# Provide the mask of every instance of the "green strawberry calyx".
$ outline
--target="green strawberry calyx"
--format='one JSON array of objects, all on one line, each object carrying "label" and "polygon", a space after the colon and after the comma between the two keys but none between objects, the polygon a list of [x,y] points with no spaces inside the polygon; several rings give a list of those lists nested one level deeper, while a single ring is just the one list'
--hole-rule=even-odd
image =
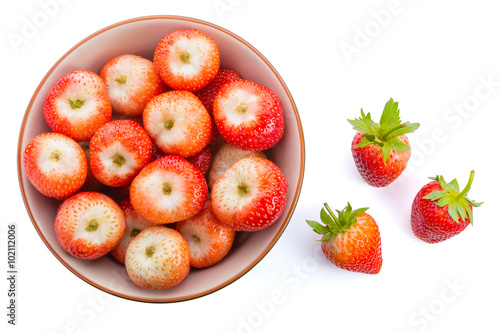
[{"label": "green strawberry calyx", "polygon": [[346,207],[342,211],[336,210],[337,214],[334,213],[327,203],[324,203],[324,207],[321,209],[320,216],[321,220],[324,224],[324,225],[318,222],[310,220],[306,220],[307,224],[317,233],[324,236],[318,241],[326,241],[339,234],[347,232],[354,223],[358,220],[355,218],[364,212],[369,208],[360,208],[353,211],[351,205],[348,203]]},{"label": "green strawberry calyx", "polygon": [[471,187],[475,172],[473,169],[470,173],[468,182],[464,189],[460,191],[457,180],[455,179],[448,183],[444,180],[443,176],[439,175],[435,177],[430,177],[428,178],[439,182],[442,189],[431,192],[422,198],[427,199],[435,202],[438,206],[443,207],[448,206],[448,212],[454,221],[458,223],[460,218],[464,220],[468,218],[472,226],[473,222],[473,216],[471,207],[478,207],[484,202],[476,202],[466,197]]},{"label": "green strawberry calyx", "polygon": [[365,114],[361,108],[361,117],[352,120],[348,119],[348,122],[352,125],[355,130],[362,132],[364,136],[360,142],[355,148],[362,148],[372,144],[380,146],[383,156],[383,161],[385,163],[391,151],[406,151],[411,148],[397,137],[413,132],[419,128],[420,124],[408,122],[402,123],[400,117],[400,111],[398,107],[398,102],[394,102],[392,98],[386,104],[378,124],[371,119],[370,113]]}]

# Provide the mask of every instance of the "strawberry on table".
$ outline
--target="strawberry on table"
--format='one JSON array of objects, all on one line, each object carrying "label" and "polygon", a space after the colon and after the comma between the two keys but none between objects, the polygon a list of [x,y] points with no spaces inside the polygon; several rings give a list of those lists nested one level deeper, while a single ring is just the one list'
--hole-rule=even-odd
[{"label": "strawberry on table", "polygon": [[370,185],[376,187],[383,187],[389,185],[399,177],[406,167],[411,154],[410,144],[406,134],[414,132],[420,125],[417,123],[401,122],[399,115],[398,103],[391,98],[386,104],[378,124],[371,119],[370,113],[365,114],[361,108],[361,117],[353,120],[348,120],[349,122],[357,132],[354,137],[351,146],[352,155],[356,166],[363,179]]},{"label": "strawberry on table", "polygon": [[84,184],[86,180],[88,171],[88,165],[84,150],[78,143],[69,137],[59,133],[50,132],[40,134],[33,138],[26,146],[23,155],[23,163],[27,178],[39,192],[46,196],[62,200],[78,191]]},{"label": "strawberry on table", "polygon": [[187,243],[178,231],[164,226],[150,226],[143,230],[136,236],[132,240],[128,245],[125,257],[125,266],[128,274],[133,283],[140,287],[148,289],[164,289],[172,287],[178,284],[184,280],[190,271],[190,256],[189,247]]},{"label": "strawberry on table", "polygon": [[219,177],[223,175],[226,170],[239,160],[246,157],[257,157],[266,158],[265,152],[260,151],[256,151],[244,150],[226,143],[223,143],[216,153],[213,159],[211,167],[208,174],[208,184],[209,188],[212,188],[215,182]]},{"label": "strawberry on table", "polygon": [[96,192],[79,192],[64,200],[57,210],[54,226],[57,239],[62,248],[70,254],[78,258],[89,260],[97,259],[108,253],[117,245],[123,234],[126,226],[125,216],[121,208],[110,198],[103,194]]},{"label": "strawberry on table", "polygon": [[285,124],[283,111],[281,103],[278,97],[268,88],[252,81],[244,80],[236,80],[226,84],[220,89],[215,98],[213,105],[213,114],[215,123],[219,132],[226,142],[234,146],[247,150],[258,150],[262,151],[270,148],[280,141],[284,133]]},{"label": "strawberry on table", "polygon": [[422,187],[415,197],[412,205],[411,216],[411,225],[415,236],[424,241],[430,243],[434,243],[441,242],[457,235],[463,231],[469,224],[473,224],[473,207],[478,207],[482,204],[469,199],[467,195],[471,187],[475,172],[471,171],[467,185],[461,192],[457,180],[455,179],[448,183],[444,180],[443,176],[431,177],[432,181]]},{"label": "strawberry on table", "polygon": [[341,211],[337,211],[336,215],[326,202],[321,210],[320,216],[321,220],[324,224],[310,220],[306,220],[310,227],[317,233],[323,236],[320,240],[322,251],[327,259],[338,267],[351,271],[372,274],[377,274],[381,269],[383,260],[382,257],[380,232],[377,224],[373,217],[366,213],[367,208],[361,208],[353,211],[350,203]]},{"label": "strawberry on table", "polygon": [[188,243],[190,250],[190,259],[192,267],[201,268],[211,266],[221,261],[228,253],[232,246],[236,232],[232,229],[222,224],[212,212],[211,202],[208,198],[203,208],[197,215],[188,219],[177,223],[176,228]]},{"label": "strawberry on table", "polygon": [[43,111],[45,119],[52,131],[64,134],[72,138],[77,142],[84,141],[89,141],[96,130],[103,124],[111,120],[112,112],[112,106],[103,80],[95,73],[89,70],[75,70],[61,77],[57,82],[50,90],[44,102]]},{"label": "strawberry on table", "polygon": [[208,190],[205,178],[199,169],[181,157],[176,155],[168,155],[151,162],[145,166],[132,182],[130,189],[130,199],[133,206],[137,213],[146,219],[154,223],[161,224],[171,223],[181,221],[196,215],[202,208],[208,196]]},{"label": "strawberry on table", "polygon": [[167,87],[161,78],[157,73],[153,62],[149,60],[139,56],[131,54],[123,54],[112,59],[107,62],[100,71],[100,75],[106,85],[107,91],[114,111],[120,114],[131,116],[136,116],[141,115],[146,105],[152,97],[166,91]]},{"label": "strawberry on table", "polygon": [[206,147],[211,138],[211,118],[200,100],[192,93],[188,91],[174,90],[155,96],[147,105],[143,113],[143,124],[146,131],[156,145],[167,154],[175,154],[185,157],[193,156]]},{"label": "strawberry on table", "polygon": [[152,149],[152,142],[144,129],[136,122],[132,120],[115,120],[107,123],[97,130],[90,142],[90,166],[93,176],[106,185],[116,187],[127,185],[151,159]]},{"label": "strawberry on table", "polygon": [[133,238],[141,231],[146,228],[152,225],[152,223],[143,218],[135,212],[131,204],[129,198],[122,200],[119,204],[120,208],[122,209],[125,215],[126,223],[126,227],[124,233],[119,242],[113,249],[110,253],[116,260],[123,264],[125,263],[125,255],[128,245]]},{"label": "strawberry on table", "polygon": [[219,50],[214,40],[210,37],[196,29],[177,30],[168,34],[161,39],[154,52],[154,63],[159,74],[167,85],[173,89],[178,90],[196,91],[206,86],[214,79],[218,72],[220,67],[220,59]]},{"label": "strawberry on table", "polygon": [[280,217],[286,204],[287,190],[287,180],[278,167],[269,160],[257,157],[245,157],[234,164],[214,183],[211,193],[212,210],[221,222],[236,231],[257,231],[269,227]]}]

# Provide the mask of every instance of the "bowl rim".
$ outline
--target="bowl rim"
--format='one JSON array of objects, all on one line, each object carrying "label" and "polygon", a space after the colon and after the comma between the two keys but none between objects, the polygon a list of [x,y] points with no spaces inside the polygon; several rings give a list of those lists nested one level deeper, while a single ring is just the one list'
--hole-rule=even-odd
[{"label": "bowl rim", "polygon": [[[96,288],[115,296],[134,301],[152,303],[166,303],[186,301],[208,295],[233,283],[247,273],[261,261],[269,252],[281,236],[289,223],[297,205],[302,187],[305,169],[305,143],[302,123],[296,105],[290,92],[284,81],[272,64],[254,47],[244,39],[232,32],[216,24],[192,17],[173,15],[148,15],[127,19],[109,25],[89,35],[80,41],[62,55],[47,72],[40,82],[32,95],[22,120],[18,139],[17,162],[18,181],[25,208],[32,223],[40,238],[53,255],[70,271],[82,280]],[[29,206],[27,195],[24,189],[25,183],[23,176],[24,169],[23,164],[23,157],[24,147],[22,147],[27,121],[32,109],[35,100],[49,77],[63,60],[83,44],[101,34],[120,26],[148,20],[177,20],[196,23],[217,30],[230,36],[246,46],[266,64],[273,73],[286,94],[293,110],[298,129],[300,142],[300,166],[297,187],[291,198],[292,205],[284,218],[284,222],[273,238],[258,257],[237,274],[202,292],[171,298],[142,298],[111,290],[85,277],[75,269],[60,256],[56,252],[41,231]]]}]

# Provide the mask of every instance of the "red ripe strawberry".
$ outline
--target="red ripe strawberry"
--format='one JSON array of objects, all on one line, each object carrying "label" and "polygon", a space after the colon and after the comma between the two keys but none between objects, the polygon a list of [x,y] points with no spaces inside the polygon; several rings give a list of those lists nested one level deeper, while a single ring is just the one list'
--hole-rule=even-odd
[{"label": "red ripe strawberry", "polygon": [[195,155],[190,157],[187,157],[186,160],[191,163],[195,166],[201,171],[204,176],[207,174],[211,164],[212,158],[212,154],[209,148],[205,146],[205,148]]},{"label": "red ripe strawberry", "polygon": [[255,157],[248,157],[240,160],[231,166],[215,183],[211,191],[212,209],[217,218],[224,224],[237,231],[256,231],[269,227],[282,215],[286,202],[287,190],[287,182],[284,175],[274,163],[266,159]]},{"label": "red ripe strawberry", "polygon": [[320,218],[324,225],[315,221],[306,220],[316,233],[323,235],[321,242],[321,247],[324,254],[328,260],[340,268],[356,272],[360,272],[370,274],[376,274],[380,271],[382,264],[381,240],[380,233],[377,223],[370,215],[365,212],[368,208],[361,208],[353,211],[349,203],[342,211],[337,211],[337,215],[331,210],[326,202],[321,210]]},{"label": "red ripe strawberry", "polygon": [[58,133],[50,132],[38,135],[29,142],[25,148],[23,156],[23,162],[25,171],[28,179],[39,192],[46,196],[62,200],[75,193],[82,187],[86,180],[88,169],[88,163],[84,151],[77,142],[65,135]]},{"label": "red ripe strawberry", "polygon": [[465,188],[461,192],[455,178],[449,183],[445,182],[443,176],[433,177],[433,181],[422,187],[413,201],[411,215],[411,223],[412,229],[415,235],[422,240],[429,243],[437,243],[448,239],[461,233],[468,225],[473,223],[472,207],[478,207],[483,203],[478,203],[466,197],[470,189],[475,173],[471,171],[469,180]]},{"label": "red ripe strawberry", "polygon": [[211,116],[213,114],[213,103],[216,95],[223,85],[230,82],[241,79],[238,73],[232,70],[224,68],[220,68],[219,72],[213,80],[205,87],[200,90],[195,92],[195,94],[201,101]]},{"label": "red ripe strawberry", "polygon": [[215,98],[213,105],[213,116],[218,130],[222,137],[230,144],[246,150],[257,150],[262,151],[272,147],[283,137],[285,124],[282,106],[277,96],[268,88],[254,82],[246,80],[237,80],[226,84],[219,91]]},{"label": "red ripe strawberry", "polygon": [[[104,189],[104,184],[95,178],[90,169],[90,167],[86,168],[88,169],[87,176],[84,184],[83,185],[80,189],[80,191],[94,191],[99,192]],[[90,166],[90,141],[83,141],[85,142],[80,142],[78,143],[82,148],[84,150],[88,166]]]},{"label": "red ripe strawberry", "polygon": [[148,103],[143,113],[143,123],[146,131],[158,147],[167,154],[175,154],[185,157],[193,156],[206,147],[210,139],[211,131],[211,118],[199,99],[192,92],[175,90],[167,92],[156,96]]},{"label": "red ripe strawberry", "polygon": [[218,72],[220,67],[220,57],[218,48],[214,40],[205,34],[195,29],[190,30],[178,30],[168,34],[159,42],[154,54],[154,63],[159,74],[167,85],[173,89],[178,90],[196,91],[206,86],[214,79]]},{"label": "red ripe strawberry", "polygon": [[167,87],[161,78],[157,73],[153,62],[140,56],[129,54],[125,54],[116,57],[108,61],[100,71],[100,75],[106,85],[107,91],[114,111],[118,113],[130,116],[136,116],[141,115],[146,105],[152,97],[166,91]]},{"label": "red ripe strawberry", "polygon": [[266,158],[265,153],[260,151],[254,151],[244,150],[237,147],[232,146],[224,142],[221,147],[217,151],[213,159],[211,167],[208,176],[208,182],[209,188],[212,188],[215,182],[219,177],[223,175],[225,171],[235,163],[241,159],[247,157],[257,157]]},{"label": "red ripe strawberry", "polygon": [[90,260],[99,258],[110,252],[118,243],[124,232],[126,225],[125,215],[120,207],[110,198],[103,194],[96,192],[79,192],[66,199],[59,207],[57,211],[54,226],[57,239],[59,243],[65,251],[78,258]]},{"label": "red ripe strawberry", "polygon": [[73,138],[76,142],[85,141],[89,141],[96,130],[103,124],[111,120],[112,112],[112,106],[103,80],[94,72],[87,70],[77,70],[71,72],[60,78],[56,84],[50,89],[43,106],[43,110],[45,119],[50,128],[55,132],[61,133]]},{"label": "red ripe strawberry", "polygon": [[236,232],[232,229],[222,224],[212,212],[211,202],[208,198],[202,210],[195,216],[176,224],[176,230],[180,232],[189,245],[191,266],[198,268],[208,267],[221,261],[227,254],[231,248],[235,237]]},{"label": "red ripe strawberry", "polygon": [[164,289],[172,287],[183,281],[190,271],[190,257],[189,246],[180,233],[173,229],[163,226],[150,226],[143,230],[136,236],[132,240],[127,248],[125,259],[125,266],[128,274],[133,283],[143,288],[150,289]]},{"label": "red ripe strawberry", "polygon": [[354,120],[348,120],[354,129],[358,131],[355,135],[351,145],[351,150],[355,164],[362,178],[370,185],[376,187],[383,187],[389,185],[399,177],[406,167],[411,154],[409,142],[405,134],[413,132],[420,126],[418,123],[401,122],[399,115],[398,103],[391,98],[386,104],[380,120],[379,124],[373,122],[369,113],[365,115],[361,108],[361,117]]},{"label": "red ripe strawberry", "polygon": [[115,120],[107,123],[97,130],[90,142],[90,167],[93,175],[104,184],[115,187],[127,185],[151,159],[152,148],[152,144],[151,140],[144,129],[136,122],[132,120]]},{"label": "red ripe strawberry", "polygon": [[115,259],[121,263],[125,264],[125,255],[128,245],[133,238],[141,231],[146,228],[152,225],[152,223],[143,218],[135,212],[131,204],[129,198],[122,200],[119,204],[120,208],[122,209],[125,215],[126,223],[126,227],[124,233],[119,242],[113,249],[111,252],[111,254]]},{"label": "red ripe strawberry", "polygon": [[130,190],[130,199],[133,206],[137,213],[146,219],[154,223],[163,224],[176,222],[184,220],[195,215],[201,210],[208,195],[208,190],[205,179],[200,170],[180,156],[174,155],[167,155],[156,160],[145,166],[132,182]]}]

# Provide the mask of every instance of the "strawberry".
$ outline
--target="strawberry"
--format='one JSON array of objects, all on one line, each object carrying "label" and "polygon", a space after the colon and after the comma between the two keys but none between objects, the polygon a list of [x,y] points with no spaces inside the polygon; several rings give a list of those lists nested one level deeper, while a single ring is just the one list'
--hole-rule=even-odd
[{"label": "strawberry", "polygon": [[118,187],[129,184],[142,168],[145,165],[151,160],[152,144],[151,140],[144,129],[136,122],[132,120],[115,120],[107,123],[97,130],[90,142],[90,166],[92,173],[96,179],[109,186]]},{"label": "strawberry", "polygon": [[114,111],[120,114],[135,116],[141,115],[147,103],[154,96],[166,91],[167,87],[161,78],[157,73],[153,62],[140,56],[129,54],[123,54],[108,61],[101,69],[100,75],[106,85],[107,91]]},{"label": "strawberry", "polygon": [[187,157],[186,160],[191,163],[195,166],[201,171],[204,176],[207,174],[211,164],[212,158],[212,154],[209,148],[205,146],[205,148],[195,155],[190,157]]},{"label": "strawberry", "polygon": [[213,212],[222,223],[237,231],[257,231],[269,227],[282,215],[286,202],[287,190],[287,182],[285,177],[278,167],[269,160],[257,157],[246,157],[233,164],[214,184],[211,192],[212,208]]},{"label": "strawberry", "polygon": [[389,185],[399,177],[406,167],[411,154],[409,141],[405,134],[413,132],[420,126],[418,123],[401,122],[399,115],[398,103],[391,98],[386,104],[381,117],[379,124],[375,123],[371,118],[370,113],[365,114],[361,108],[361,117],[353,120],[348,120],[353,127],[357,131],[351,144],[351,151],[356,166],[363,179],[370,185],[376,187],[383,187]]},{"label": "strawberry", "polygon": [[177,30],[168,34],[161,39],[154,52],[154,63],[159,74],[167,85],[173,89],[178,90],[196,91],[208,85],[216,76],[220,67],[220,57],[219,50],[214,40],[205,34],[195,29],[189,30]]},{"label": "strawberry", "polygon": [[133,206],[137,213],[146,219],[154,223],[160,224],[164,224],[176,222],[184,220],[195,215],[201,210],[208,195],[208,190],[205,179],[200,170],[180,156],[174,155],[168,155],[151,162],[145,166],[132,182],[130,189],[130,199]]},{"label": "strawberry", "polygon": [[382,257],[380,232],[377,224],[373,217],[366,213],[367,208],[361,208],[353,211],[350,203],[341,211],[337,211],[337,216],[332,210],[326,202],[321,210],[320,217],[324,225],[318,222],[310,220],[305,220],[313,231],[324,236],[320,239],[322,251],[327,259],[335,265],[346,270],[371,274],[377,274],[381,270],[383,258]]},{"label": "strawberry", "polygon": [[219,91],[214,99],[213,108],[214,121],[221,136],[230,144],[246,150],[258,150],[262,151],[273,147],[283,136],[285,127],[283,109],[280,101],[276,95],[268,88],[254,82],[246,80],[237,80],[225,84]]},{"label": "strawberry", "polygon": [[163,93],[154,97],[147,105],[143,113],[143,123],[146,131],[157,146],[167,154],[175,154],[185,157],[193,156],[202,150],[209,143],[211,132],[211,120],[210,116],[201,102],[192,92],[176,90]]},{"label": "strawberry", "polygon": [[140,287],[148,289],[164,289],[172,287],[183,281],[190,271],[190,257],[189,246],[180,233],[173,229],[163,226],[150,226],[141,231],[128,245],[125,257],[125,264],[126,270],[132,282]]},{"label": "strawberry", "polygon": [[219,177],[223,175],[226,170],[239,160],[245,157],[257,157],[266,158],[265,152],[259,151],[254,151],[244,150],[237,147],[232,146],[224,142],[221,147],[217,151],[214,157],[208,176],[208,184],[209,188],[212,188],[214,183]]},{"label": "strawberry", "polygon": [[227,254],[231,248],[235,237],[236,232],[232,229],[222,224],[212,212],[211,202],[208,198],[203,208],[197,215],[188,219],[177,223],[176,228],[188,243],[190,251],[190,261],[192,267],[201,268],[211,266],[221,261]]},{"label": "strawberry", "polygon": [[[104,189],[104,184],[95,178],[90,169],[90,167],[86,168],[88,169],[87,176],[85,182],[81,188],[80,187],[80,191],[94,191],[99,192]],[[85,142],[81,142],[77,143],[83,148],[86,158],[88,166],[90,166],[90,141],[83,141]]]},{"label": "strawberry", "polygon": [[415,197],[412,205],[411,214],[411,225],[415,236],[424,241],[430,243],[434,243],[441,242],[457,235],[463,231],[469,224],[473,224],[473,218],[472,211],[473,207],[479,207],[482,203],[478,203],[466,197],[471,187],[475,172],[471,171],[468,183],[464,189],[460,192],[457,180],[453,179],[449,184],[445,182],[443,176],[431,177],[432,181],[422,187]]},{"label": "strawberry", "polygon": [[88,169],[88,165],[85,153],[78,143],[69,137],[59,133],[49,132],[40,134],[35,137],[26,145],[23,156],[23,163],[27,178],[39,192],[46,196],[62,200],[78,191],[86,181]]},{"label": "strawberry", "polygon": [[225,68],[220,68],[219,72],[213,80],[205,87],[200,90],[196,91],[195,94],[201,101],[211,116],[213,114],[213,103],[216,95],[223,85],[230,82],[241,79],[238,73],[232,70]]},{"label": "strawberry", "polygon": [[125,215],[120,207],[110,198],[103,194],[96,192],[79,192],[64,200],[57,210],[54,226],[57,239],[62,248],[70,254],[78,258],[89,260],[100,258],[111,251],[118,243],[124,232],[126,225]]},{"label": "strawberry", "polygon": [[96,130],[103,124],[111,120],[112,112],[112,106],[104,83],[97,73],[87,70],[75,70],[61,77],[57,82],[50,90],[44,102],[43,111],[45,119],[52,131],[64,134],[72,138],[77,142],[84,141],[89,141]]},{"label": "strawberry", "polygon": [[133,238],[141,231],[147,227],[151,226],[153,224],[146,220],[137,214],[133,208],[131,204],[129,198],[122,200],[119,204],[120,208],[122,209],[125,215],[126,223],[126,227],[124,233],[119,242],[113,249],[110,253],[116,260],[123,264],[125,263],[125,255],[128,245]]}]

